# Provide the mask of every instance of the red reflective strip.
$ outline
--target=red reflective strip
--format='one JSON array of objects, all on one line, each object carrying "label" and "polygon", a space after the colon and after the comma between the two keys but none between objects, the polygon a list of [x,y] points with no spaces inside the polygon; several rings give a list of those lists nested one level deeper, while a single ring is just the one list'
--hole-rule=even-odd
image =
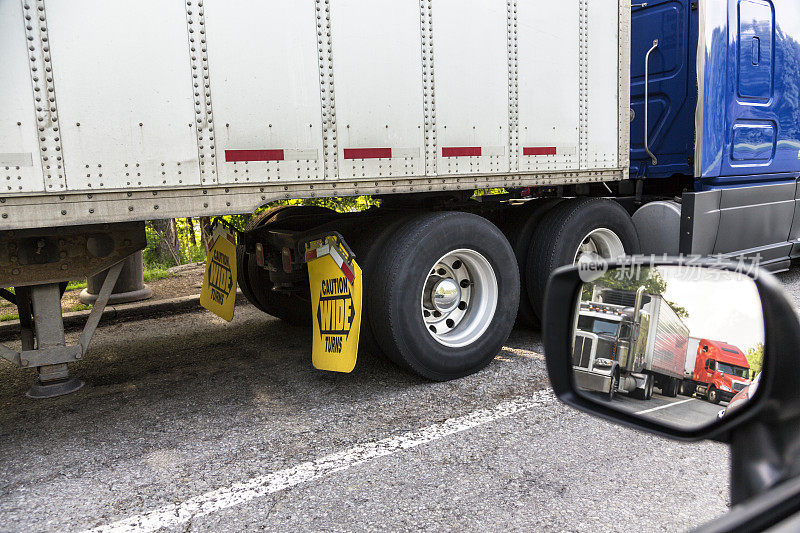
[{"label": "red reflective strip", "polygon": [[350,149],[344,149],[344,159],[361,159],[384,158],[391,158],[392,156],[391,148],[354,148]]},{"label": "red reflective strip", "polygon": [[481,147],[442,147],[442,157],[453,157],[476,156],[481,156]]},{"label": "red reflective strip", "polygon": [[305,255],[306,262],[309,262],[313,260],[317,259],[317,249],[313,249],[306,252]]},{"label": "red reflective strip", "polygon": [[280,149],[271,149],[269,150],[225,150],[225,158],[226,162],[259,161],[280,161],[284,160],[284,150]]},{"label": "red reflective strip", "polygon": [[342,262],[342,264],[340,267],[341,270],[350,283],[354,283],[354,274],[349,268],[345,262]]},{"label": "red reflective strip", "polygon": [[523,155],[529,156],[548,155],[557,155],[557,147],[523,147]]}]

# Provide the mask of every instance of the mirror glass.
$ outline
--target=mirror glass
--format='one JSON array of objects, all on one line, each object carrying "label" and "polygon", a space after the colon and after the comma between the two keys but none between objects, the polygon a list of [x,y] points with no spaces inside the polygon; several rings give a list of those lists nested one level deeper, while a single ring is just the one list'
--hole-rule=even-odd
[{"label": "mirror glass", "polygon": [[572,357],[574,383],[580,394],[588,398],[660,423],[684,429],[697,429],[726,416],[747,402],[757,388],[764,356],[764,330],[761,300],[753,279],[741,273],[706,267],[688,266],[647,266],[633,265],[605,271],[580,270],[584,283],[574,318]]}]

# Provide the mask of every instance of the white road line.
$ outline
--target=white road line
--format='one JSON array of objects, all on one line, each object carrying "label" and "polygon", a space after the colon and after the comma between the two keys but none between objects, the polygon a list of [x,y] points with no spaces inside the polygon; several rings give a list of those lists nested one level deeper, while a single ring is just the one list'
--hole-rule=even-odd
[{"label": "white road line", "polygon": [[693,401],[693,397],[688,399],[671,403],[657,407],[636,412],[633,414],[644,414],[652,412],[658,410],[678,405],[688,402]]},{"label": "white road line", "polygon": [[86,531],[96,533],[149,532],[187,522],[193,518],[204,516],[273,493],[341,471],[377,458],[383,457],[492,422],[538,406],[548,405],[556,400],[551,388],[536,391],[532,396],[503,402],[493,408],[477,410],[460,417],[452,418],[416,431],[409,432],[369,443],[357,445],[348,449],[311,461],[202,494],[178,504],[170,504],[149,512]]}]

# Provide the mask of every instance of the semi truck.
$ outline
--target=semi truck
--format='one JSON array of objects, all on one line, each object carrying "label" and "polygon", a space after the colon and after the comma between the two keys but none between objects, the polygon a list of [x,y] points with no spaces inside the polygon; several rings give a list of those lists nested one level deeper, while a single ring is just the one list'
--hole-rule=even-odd
[{"label": "semi truck", "polygon": [[603,393],[611,402],[618,391],[625,391],[636,399],[651,400],[654,387],[659,387],[664,395],[676,397],[683,373],[690,330],[662,296],[648,293],[643,285],[635,291],[606,288],[595,290],[591,300],[581,302],[577,320],[573,345],[573,373],[576,385],[582,389]]},{"label": "semi truck", "polygon": [[[236,284],[255,307],[288,322],[313,324],[315,344],[331,348],[326,357],[355,357],[355,351],[379,353],[427,379],[448,380],[478,371],[491,361],[515,324],[538,325],[546,280],[553,269],[588,254],[605,258],[644,252],[759,256],[768,268],[783,269],[800,253],[797,179],[800,172],[800,113],[797,6],[792,0],[658,0],[632,6],[629,0],[571,0],[555,2],[336,0],[206,0],[121,2],[93,0],[0,0],[0,294],[19,306],[21,349],[0,346],[1,357],[39,373],[33,396],[64,394],[80,386],[67,365],[84,356],[125,257],[145,247],[144,220],[250,213],[279,201],[370,195],[381,205],[359,213],[338,213],[309,205],[261,210],[244,231],[232,231],[215,243],[235,242],[235,258],[220,251],[214,298],[224,304]],[[58,302],[65,282],[109,272],[78,344],[66,345]],[[347,320],[331,320],[322,309],[346,309]],[[324,275],[309,274],[322,261],[336,265]],[[345,292],[323,295],[323,284]],[[347,371],[355,359],[330,368]]]},{"label": "semi truck", "polygon": [[750,366],[744,354],[738,347],[721,341],[691,337],[688,344],[685,363],[685,373],[680,385],[680,394],[687,396],[698,395],[715,404],[724,401],[728,402],[751,383],[749,376]]}]

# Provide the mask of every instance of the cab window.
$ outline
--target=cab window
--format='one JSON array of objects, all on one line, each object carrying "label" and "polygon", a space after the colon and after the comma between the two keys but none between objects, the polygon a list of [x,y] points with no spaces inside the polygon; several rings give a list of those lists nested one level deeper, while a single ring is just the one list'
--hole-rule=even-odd
[{"label": "cab window", "polygon": [[578,329],[582,331],[598,334],[616,336],[620,324],[617,322],[589,316],[579,316]]}]

